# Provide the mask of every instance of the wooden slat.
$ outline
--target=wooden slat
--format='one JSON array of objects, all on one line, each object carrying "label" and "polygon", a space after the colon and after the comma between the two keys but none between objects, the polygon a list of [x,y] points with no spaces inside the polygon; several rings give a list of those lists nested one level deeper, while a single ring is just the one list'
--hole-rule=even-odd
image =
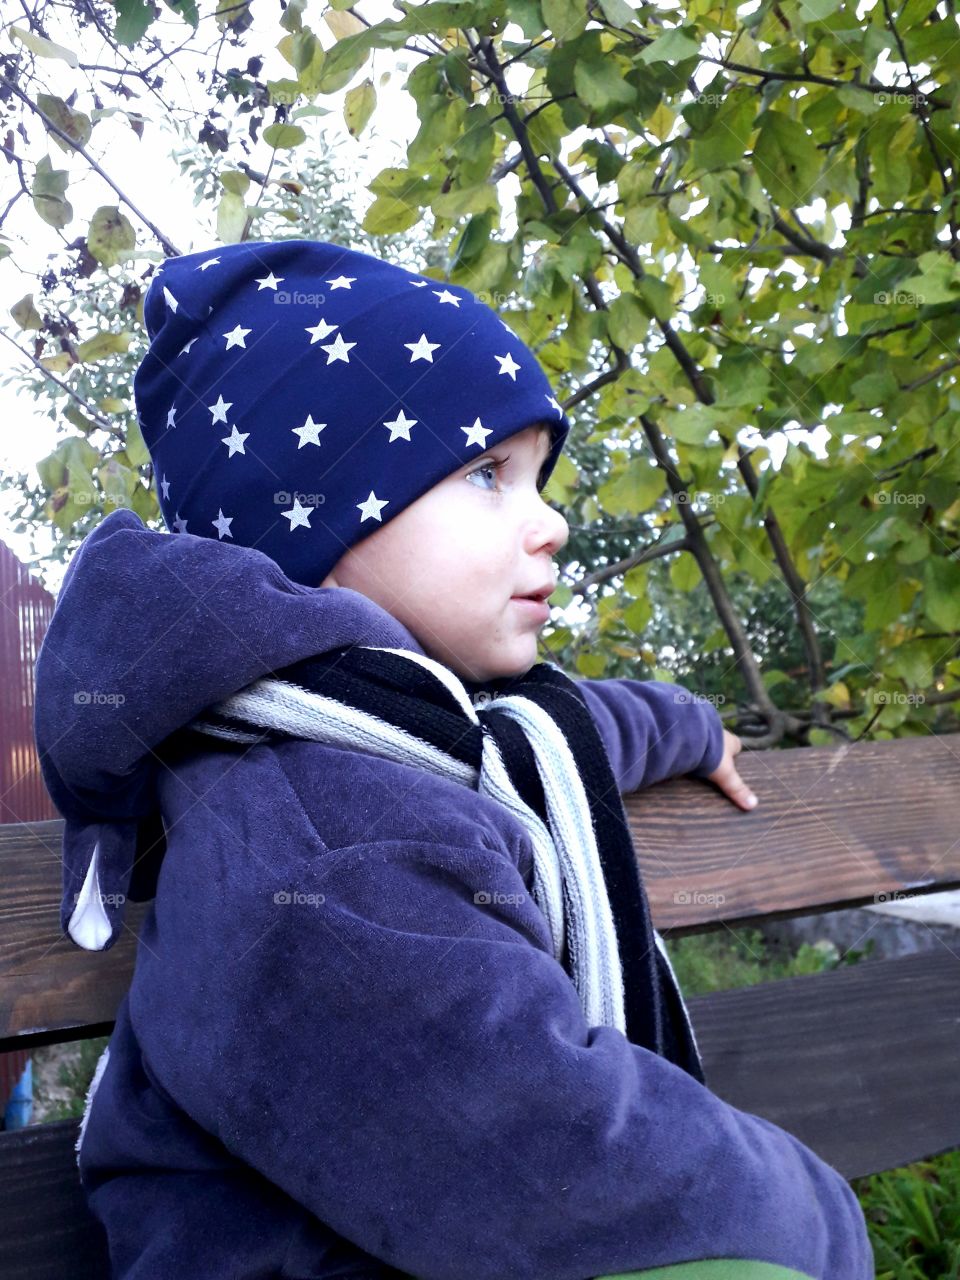
[{"label": "wooden slat", "polygon": [[110,1274],[105,1233],[87,1207],[79,1181],[74,1150],[79,1122],[71,1120],[0,1133],[0,1275],[6,1280],[107,1280]]},{"label": "wooden slat", "polygon": [[866,1175],[960,1147],[960,956],[945,948],[934,952],[892,960],[862,962],[825,973],[782,980],[688,1000],[709,1087],[733,1106],[761,1115],[793,1133],[848,1178]]},{"label": "wooden slat", "polygon": [[656,926],[679,933],[702,930],[706,926],[809,913],[874,902],[878,892],[906,891],[919,894],[960,887],[960,734],[817,748],[740,753],[737,768],[761,801],[753,813],[742,812],[709,783],[688,778],[674,779],[624,799]]},{"label": "wooden slat", "polygon": [[106,953],[93,953],[82,950],[60,933],[61,869],[60,854],[63,822],[59,819],[45,822],[0,825],[0,1050],[21,1042],[33,1045],[62,1041],[108,1031],[132,976],[136,946],[136,933],[147,908],[145,904],[128,903],[123,937]]},{"label": "wooden slat", "polygon": [[[872,902],[878,892],[927,892],[960,887],[960,735],[857,744],[850,747],[740,753],[737,766],[761,799],[754,813],[742,812],[707,782],[678,778],[626,797],[626,808],[657,927],[669,935]],[[61,821],[48,822],[0,826],[0,1050],[11,1047],[22,1034],[49,1042],[110,1024],[132,974],[136,932],[147,907],[129,902],[124,936],[108,953],[86,953],[59,935]]]}]

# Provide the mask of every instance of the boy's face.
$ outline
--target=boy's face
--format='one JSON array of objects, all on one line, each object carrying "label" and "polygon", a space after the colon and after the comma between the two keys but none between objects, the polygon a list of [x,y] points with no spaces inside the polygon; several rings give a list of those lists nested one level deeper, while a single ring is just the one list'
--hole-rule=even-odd
[{"label": "boy's face", "polygon": [[550,445],[550,429],[533,425],[471,460],[344,554],[320,587],[347,586],[373,600],[408,628],[428,655],[466,680],[479,681],[523,674],[537,661],[537,637],[543,622],[535,606],[514,599],[556,582],[557,572],[551,559],[567,540],[570,531],[564,517],[544,502],[536,484]]}]

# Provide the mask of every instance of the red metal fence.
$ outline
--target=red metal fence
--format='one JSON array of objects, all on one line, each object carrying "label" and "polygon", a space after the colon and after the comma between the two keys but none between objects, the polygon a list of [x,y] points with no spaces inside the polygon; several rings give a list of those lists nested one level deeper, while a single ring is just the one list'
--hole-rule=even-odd
[{"label": "red metal fence", "polygon": [[35,821],[59,817],[42,782],[33,736],[34,674],[36,660],[56,599],[31,576],[26,568],[4,544],[0,542],[0,823]]},{"label": "red metal fence", "polygon": [[[33,724],[35,663],[56,599],[31,577],[27,569],[5,545],[0,542],[0,824],[42,820],[58,816],[42,780],[34,741]],[[26,1049],[0,1055],[0,1127],[3,1127],[4,1109],[13,1088],[23,1073],[30,1055]]]}]

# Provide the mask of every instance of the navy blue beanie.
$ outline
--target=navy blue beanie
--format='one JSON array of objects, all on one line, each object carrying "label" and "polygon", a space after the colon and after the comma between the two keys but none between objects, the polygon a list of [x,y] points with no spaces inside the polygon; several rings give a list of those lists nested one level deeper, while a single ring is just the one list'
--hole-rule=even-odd
[{"label": "navy blue beanie", "polygon": [[155,274],[144,299],[144,318],[151,344],[133,379],[138,420],[153,462],[160,507],[167,528],[256,548],[275,560],[291,580],[317,587],[348,550],[453,472],[520,430],[542,422],[551,428],[552,442],[543,473],[549,477],[562,450],[570,426],[535,355],[492,309],[468,290],[413,273],[371,255],[320,241],[296,239],[273,242],[245,242],[167,260]]}]

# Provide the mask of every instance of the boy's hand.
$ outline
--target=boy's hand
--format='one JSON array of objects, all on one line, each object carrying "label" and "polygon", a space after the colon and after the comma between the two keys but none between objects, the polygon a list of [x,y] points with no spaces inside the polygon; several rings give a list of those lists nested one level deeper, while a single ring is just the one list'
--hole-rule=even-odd
[{"label": "boy's hand", "polygon": [[734,758],[742,749],[742,743],[738,736],[723,729],[724,750],[720,765],[706,777],[718,785],[722,791],[742,809],[750,810],[758,803],[757,798],[740,776],[734,764]]}]

